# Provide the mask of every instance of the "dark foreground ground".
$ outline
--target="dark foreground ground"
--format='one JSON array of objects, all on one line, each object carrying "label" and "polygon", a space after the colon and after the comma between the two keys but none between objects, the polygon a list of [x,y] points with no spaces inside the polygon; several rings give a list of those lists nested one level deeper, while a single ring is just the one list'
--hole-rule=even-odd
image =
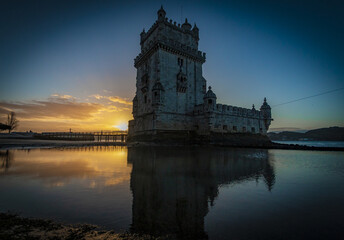
[{"label": "dark foreground ground", "polygon": [[68,225],[55,222],[50,220],[36,219],[32,219],[20,217],[18,215],[9,213],[0,213],[0,239],[4,239],[8,240],[15,239],[49,239],[60,240],[58,239],[70,240],[75,239],[96,240],[148,240],[161,239],[159,240],[176,239],[168,236],[158,238],[147,235],[142,235],[126,233],[116,233],[112,231],[102,231],[97,226],[88,224]]}]

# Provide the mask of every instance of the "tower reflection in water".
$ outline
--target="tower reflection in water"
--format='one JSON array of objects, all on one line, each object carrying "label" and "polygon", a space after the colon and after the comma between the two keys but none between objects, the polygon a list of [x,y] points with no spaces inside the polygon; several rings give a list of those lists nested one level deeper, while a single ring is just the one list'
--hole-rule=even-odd
[{"label": "tower reflection in water", "polygon": [[131,231],[138,233],[147,233],[155,235],[176,235],[181,238],[190,239],[208,239],[207,235],[204,229],[204,219],[209,210],[208,205],[212,205],[219,193],[219,189],[221,185],[231,184],[263,178],[268,191],[272,190],[275,180],[274,168],[269,159],[268,150],[210,148],[200,149],[186,148],[128,148],[128,163],[132,163],[131,183],[130,183],[133,196],[132,217]]}]

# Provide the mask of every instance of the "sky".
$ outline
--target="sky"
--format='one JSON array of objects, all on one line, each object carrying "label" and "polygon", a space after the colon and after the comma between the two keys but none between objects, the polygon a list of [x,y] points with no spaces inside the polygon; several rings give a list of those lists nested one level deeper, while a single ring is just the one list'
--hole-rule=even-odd
[{"label": "sky", "polygon": [[[21,124],[17,131],[67,131],[71,128],[75,131],[89,131],[126,129],[128,120],[132,118],[132,99],[135,94],[136,71],[133,60],[140,52],[139,35],[144,27],[147,31],[157,18],[157,10],[163,5],[168,18],[181,23],[187,17],[192,24],[196,23],[200,31],[199,50],[207,53],[207,59],[203,66],[203,75],[216,94],[218,103],[250,108],[254,104],[259,109],[265,96],[272,109],[273,121],[270,130],[299,130],[335,126],[344,126],[344,58],[344,1],[321,1],[284,0],[274,1],[165,1],[20,1],[13,0],[1,2],[0,15],[0,122],[4,122],[7,112],[15,111]],[[279,104],[329,91],[339,89],[327,94],[283,105]]]}]

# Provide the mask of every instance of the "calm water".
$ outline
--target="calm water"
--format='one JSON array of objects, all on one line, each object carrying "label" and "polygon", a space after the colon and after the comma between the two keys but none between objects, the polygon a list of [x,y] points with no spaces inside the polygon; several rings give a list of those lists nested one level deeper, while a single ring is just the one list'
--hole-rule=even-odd
[{"label": "calm water", "polygon": [[143,148],[130,149],[115,147],[92,147],[90,148],[18,150],[0,151],[0,211],[10,210],[20,213],[24,216],[48,218],[69,223],[77,223],[82,222],[96,224],[108,229],[156,234],[177,234],[180,238],[199,239],[343,239],[344,231],[344,152],[297,151],[285,150],[263,150],[212,148]]}]

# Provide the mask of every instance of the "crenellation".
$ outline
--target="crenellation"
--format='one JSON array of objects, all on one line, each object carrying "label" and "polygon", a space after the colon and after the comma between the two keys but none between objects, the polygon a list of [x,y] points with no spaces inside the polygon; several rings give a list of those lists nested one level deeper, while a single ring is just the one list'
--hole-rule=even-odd
[{"label": "crenellation", "polygon": [[135,67],[138,67],[145,58],[145,57],[149,57],[149,52],[157,49],[158,48],[162,48],[173,53],[179,54],[197,61],[204,63],[206,58],[206,54],[201,51],[199,51],[195,49],[191,49],[191,48],[172,39],[169,39],[169,41],[163,40],[157,40],[153,41],[153,40],[149,41],[148,46],[144,47],[140,54],[134,59],[134,63]]}]

